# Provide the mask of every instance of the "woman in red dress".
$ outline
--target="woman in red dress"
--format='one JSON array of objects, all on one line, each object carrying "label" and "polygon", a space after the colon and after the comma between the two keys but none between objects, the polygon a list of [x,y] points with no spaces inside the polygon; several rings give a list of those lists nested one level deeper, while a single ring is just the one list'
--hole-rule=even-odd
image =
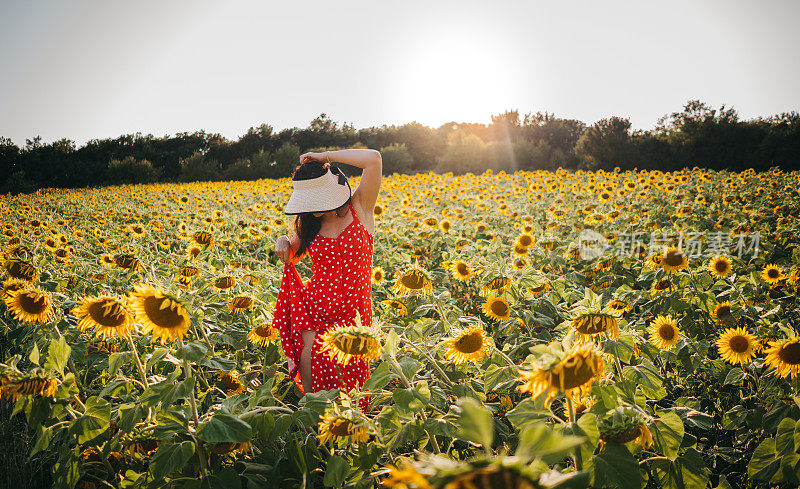
[{"label": "woman in red dress", "polygon": [[[306,153],[300,157],[301,164],[292,175],[293,192],[284,210],[286,215],[296,215],[292,237],[279,236],[274,251],[285,264],[272,325],[279,329],[283,349],[287,357],[290,375],[303,393],[338,388],[347,390],[363,385],[369,375],[368,363],[362,360],[352,360],[345,366],[337,365],[328,355],[319,352],[321,345],[317,338],[333,326],[341,324],[354,324],[357,312],[363,325],[372,326],[371,278],[374,228],[374,210],[382,176],[382,160],[380,152],[368,149],[349,149],[322,153]],[[359,186],[352,192],[346,177],[331,161],[341,162],[363,169]],[[313,276],[304,285],[294,265],[306,254],[311,254]],[[369,403],[363,397],[359,404],[365,412]]]}]

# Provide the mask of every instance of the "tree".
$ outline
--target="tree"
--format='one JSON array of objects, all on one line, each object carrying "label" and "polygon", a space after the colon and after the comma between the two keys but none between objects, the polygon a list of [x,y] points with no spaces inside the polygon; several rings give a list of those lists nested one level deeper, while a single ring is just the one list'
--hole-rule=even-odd
[{"label": "tree", "polygon": [[457,129],[449,134],[446,149],[443,155],[437,158],[437,170],[442,173],[451,172],[461,174],[469,172],[478,173],[483,173],[487,168],[485,155],[486,151],[486,145],[482,139],[474,134],[468,134],[461,130]]},{"label": "tree", "polygon": [[412,156],[408,151],[405,144],[401,144],[393,143],[380,149],[383,165],[382,163],[383,174],[400,173],[408,173],[413,167],[414,161]]},{"label": "tree", "polygon": [[628,164],[632,153],[631,137],[629,132],[631,124],[627,118],[612,117],[597,121],[594,125],[586,129],[584,133],[577,142],[575,150],[577,155],[582,158],[587,169],[604,168],[611,168]]}]

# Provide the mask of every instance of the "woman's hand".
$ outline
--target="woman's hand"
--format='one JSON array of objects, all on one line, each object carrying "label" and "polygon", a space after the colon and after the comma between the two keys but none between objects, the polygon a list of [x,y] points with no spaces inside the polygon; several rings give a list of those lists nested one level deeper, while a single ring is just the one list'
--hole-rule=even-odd
[{"label": "woman's hand", "polygon": [[309,161],[316,161],[325,162],[329,160],[328,152],[321,153],[311,152],[307,152],[300,156],[300,162],[301,164],[305,163]]},{"label": "woman's hand", "polygon": [[290,259],[291,255],[291,247],[289,238],[285,235],[282,235],[277,238],[275,248],[275,252],[279,258],[283,263],[287,263]]}]

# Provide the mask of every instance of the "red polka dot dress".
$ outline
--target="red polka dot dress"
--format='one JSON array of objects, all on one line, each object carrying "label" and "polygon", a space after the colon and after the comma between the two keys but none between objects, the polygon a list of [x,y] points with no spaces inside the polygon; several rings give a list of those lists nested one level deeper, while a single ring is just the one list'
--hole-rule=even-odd
[{"label": "red polka dot dress", "polygon": [[[369,234],[356,215],[351,203],[349,207],[354,220],[335,238],[318,235],[312,240],[307,249],[312,259],[313,277],[304,285],[292,261],[285,263],[272,325],[279,329],[282,346],[288,360],[290,374],[303,392],[299,374],[300,355],[304,346],[300,329],[316,330],[316,338],[311,351],[311,375],[313,392],[337,388],[347,390],[363,385],[369,376],[369,366],[366,361],[353,359],[345,366],[337,365],[327,354],[318,352],[321,346],[319,339],[326,330],[338,324],[354,324],[357,310],[363,325],[368,326],[372,325],[372,297],[371,278],[373,247],[373,236]],[[360,404],[362,410],[367,411],[368,400],[362,397]]]}]

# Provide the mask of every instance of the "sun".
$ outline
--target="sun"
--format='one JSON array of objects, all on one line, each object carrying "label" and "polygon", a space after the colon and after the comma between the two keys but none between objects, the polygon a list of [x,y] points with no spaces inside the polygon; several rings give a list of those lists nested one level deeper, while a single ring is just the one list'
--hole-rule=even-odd
[{"label": "sun", "polygon": [[[422,124],[439,126],[449,121],[482,121],[506,107],[514,106],[519,95],[530,92],[530,83],[537,84],[522,72],[523,67],[515,61],[515,45],[501,42],[504,36],[503,32],[495,32],[479,19],[460,19],[455,23],[422,25],[415,27],[415,36],[403,45],[403,49],[386,55],[396,60],[399,75],[388,81],[395,96],[390,99],[393,115],[399,119],[416,120]],[[430,76],[436,72],[443,76]]]}]

